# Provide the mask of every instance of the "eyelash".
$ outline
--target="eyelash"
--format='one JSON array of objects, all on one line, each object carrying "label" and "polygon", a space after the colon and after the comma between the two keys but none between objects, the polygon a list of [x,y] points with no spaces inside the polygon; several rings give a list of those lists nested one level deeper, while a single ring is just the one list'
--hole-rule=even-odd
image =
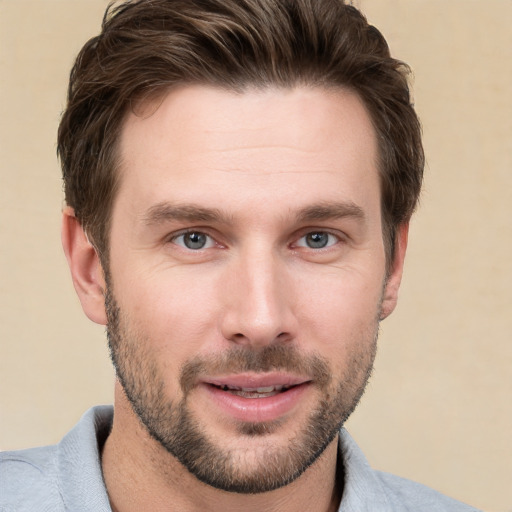
[{"label": "eyelash", "polygon": [[[216,242],[215,238],[206,232],[199,229],[189,229],[173,235],[169,240],[176,245],[184,249],[193,252],[197,252],[213,248],[215,245],[222,246]],[[316,252],[327,250],[338,243],[342,241],[342,237],[338,234],[332,233],[331,231],[318,229],[308,231],[298,238],[296,240],[292,245],[293,248],[299,248],[310,249]],[[188,235],[197,235],[204,236],[206,239],[205,246],[196,248],[187,247],[185,243],[177,243],[177,240]],[[300,241],[314,235],[327,235],[327,240],[324,246],[312,247],[305,245],[308,243],[299,244]]]},{"label": "eyelash", "polygon": [[[188,229],[190,230],[183,231],[173,235],[170,239],[171,242],[181,247],[186,250],[191,250],[189,251],[197,252],[201,250],[205,250],[210,248],[217,244],[215,240],[212,236],[205,232],[200,230]],[[178,239],[192,234],[201,235],[205,237],[211,241],[211,245],[208,247],[203,247],[195,249],[189,248],[191,247],[186,247],[185,243],[181,244],[177,243]]]},{"label": "eyelash", "polygon": [[[307,249],[311,249],[317,251],[323,250],[323,249],[327,250],[341,241],[341,237],[338,235],[326,230],[313,230],[306,233],[299,238],[297,240],[294,245],[297,247],[303,247]],[[325,246],[317,247],[311,247],[307,245],[302,245],[297,242],[307,238],[308,236],[312,236],[314,235],[327,235],[327,240]]]}]

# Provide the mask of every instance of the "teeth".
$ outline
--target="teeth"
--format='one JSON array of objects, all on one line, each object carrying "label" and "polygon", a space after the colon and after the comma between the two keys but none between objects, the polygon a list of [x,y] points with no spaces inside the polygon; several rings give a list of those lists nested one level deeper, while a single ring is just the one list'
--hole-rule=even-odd
[{"label": "teeth", "polygon": [[[282,388],[282,386],[269,386],[267,387],[262,387],[256,388],[256,390],[255,391],[259,393],[268,393],[274,391],[280,391]],[[246,389],[243,390],[246,391]]]},{"label": "teeth", "polygon": [[223,385],[221,388],[224,391],[240,391],[250,393],[265,393],[278,392],[283,390],[289,389],[290,386],[286,386],[280,385],[263,387],[253,388],[248,388],[244,387],[242,388],[234,386]]}]

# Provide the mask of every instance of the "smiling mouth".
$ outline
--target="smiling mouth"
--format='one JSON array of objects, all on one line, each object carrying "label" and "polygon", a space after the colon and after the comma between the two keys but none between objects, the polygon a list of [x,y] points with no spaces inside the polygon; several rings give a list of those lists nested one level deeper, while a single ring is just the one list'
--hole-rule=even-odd
[{"label": "smiling mouth", "polygon": [[230,418],[245,423],[265,423],[283,419],[300,410],[300,406],[308,397],[308,390],[313,383],[309,378],[283,374],[270,374],[264,375],[240,374],[210,378],[202,383],[206,391],[207,407],[212,406],[219,409]]},{"label": "smiling mouth", "polygon": [[228,385],[221,385],[209,384],[212,386],[223,391],[239,397],[254,399],[271,397],[279,394],[284,393],[293,388],[297,385],[280,385],[261,387],[240,387]]}]

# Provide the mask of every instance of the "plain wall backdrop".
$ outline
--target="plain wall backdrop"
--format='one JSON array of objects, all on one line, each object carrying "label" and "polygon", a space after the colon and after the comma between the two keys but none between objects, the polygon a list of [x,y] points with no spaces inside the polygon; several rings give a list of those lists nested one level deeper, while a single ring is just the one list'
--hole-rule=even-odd
[{"label": "plain wall backdrop", "polygon": [[[375,467],[419,481],[488,511],[512,511],[512,337],[510,333],[512,286],[512,0],[360,0],[355,2],[387,37],[394,55],[413,66],[415,102],[423,124],[428,165],[422,203],[411,225],[410,243],[399,305],[394,315],[383,323],[375,372],[363,401],[347,426]],[[103,329],[87,321],[76,298],[60,244],[60,213],[63,199],[59,167],[55,154],[56,128],[64,105],[68,74],[74,57],[84,42],[98,31],[107,0],[0,0],[0,444],[2,450],[57,442],[90,405],[112,401],[113,379]]]}]

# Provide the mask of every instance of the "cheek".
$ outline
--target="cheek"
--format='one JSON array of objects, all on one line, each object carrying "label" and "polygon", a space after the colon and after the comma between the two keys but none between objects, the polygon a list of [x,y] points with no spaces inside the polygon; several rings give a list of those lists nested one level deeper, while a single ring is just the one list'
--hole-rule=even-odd
[{"label": "cheek", "polygon": [[300,336],[305,339],[315,340],[317,351],[333,353],[341,357],[345,357],[364,341],[372,342],[378,324],[379,308],[382,296],[383,284],[380,276],[364,276],[357,273],[342,272],[308,281],[315,284],[305,287],[303,281],[294,294],[300,298],[296,305],[297,314],[301,328]]},{"label": "cheek", "polygon": [[309,315],[303,319],[300,337],[308,347],[328,362],[332,373],[332,392],[337,393],[341,387],[343,394],[342,400],[358,395],[367,379],[375,357],[379,307],[381,296],[381,287],[371,286],[350,286],[345,279],[343,282],[332,282],[330,287],[325,287],[328,291],[319,295],[316,302],[312,297],[310,302]]},{"label": "cheek", "polygon": [[212,337],[215,323],[214,298],[210,292],[215,288],[213,283],[208,283],[203,279],[192,279],[190,274],[182,275],[178,272],[160,272],[160,273],[135,280],[130,280],[119,293],[120,306],[130,320],[131,327],[150,343],[153,353],[166,364],[180,364],[198,351],[204,340]]}]

